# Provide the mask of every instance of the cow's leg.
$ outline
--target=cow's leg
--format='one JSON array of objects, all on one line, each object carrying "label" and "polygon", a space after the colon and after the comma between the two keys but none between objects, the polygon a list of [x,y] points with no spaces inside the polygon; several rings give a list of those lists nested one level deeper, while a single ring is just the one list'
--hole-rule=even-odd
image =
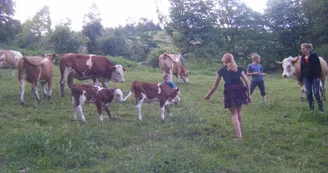
[{"label": "cow's leg", "polygon": [[172,67],[169,71],[170,79],[170,81],[173,81],[173,65]]},{"label": "cow's leg", "polygon": [[169,105],[165,105],[165,110],[166,108],[167,113],[171,118],[172,116],[172,115],[170,111],[170,106]]},{"label": "cow's leg", "polygon": [[141,108],[144,98],[145,100],[145,95],[143,94],[142,93],[141,98],[137,98],[136,109],[139,121],[140,120],[142,120]]},{"label": "cow's leg", "polygon": [[51,78],[48,82],[48,90],[49,88],[48,95],[48,100],[51,100],[52,96],[52,89],[53,83],[53,79]]},{"label": "cow's leg", "polygon": [[103,106],[104,106],[102,102],[100,101],[96,101],[96,104],[95,102],[97,109],[98,113],[101,123],[103,121],[102,110],[103,110]]},{"label": "cow's leg", "polygon": [[16,75],[15,74],[15,68],[12,68],[12,76]]},{"label": "cow's leg", "polygon": [[107,114],[112,121],[114,118],[111,114],[108,104],[107,106],[106,104],[104,108]]},{"label": "cow's leg", "polygon": [[93,78],[94,86],[99,86],[98,83],[99,83],[99,79],[97,78]]},{"label": "cow's leg", "polygon": [[325,102],[326,100],[326,94],[325,96],[326,88],[326,80],[325,79],[321,81],[321,87],[320,85],[322,98]]},{"label": "cow's leg", "polygon": [[49,95],[47,93],[46,82],[41,82],[41,85],[43,89],[43,93],[45,97]]},{"label": "cow's leg", "polygon": [[81,104],[77,106],[77,109],[81,117],[82,123],[85,124],[86,122],[82,108],[82,105]]},{"label": "cow's leg", "polygon": [[66,80],[68,80],[68,77],[71,72],[72,74],[72,69],[69,67],[67,67],[63,70],[61,70],[61,77],[60,81],[61,91],[61,97],[65,96],[64,95],[65,85]]},{"label": "cow's leg", "polygon": [[73,112],[74,110],[73,115],[73,121],[76,121],[77,119],[77,115],[78,109],[77,105],[79,104],[77,98],[76,100],[74,96],[73,95],[72,100]]},{"label": "cow's leg", "polygon": [[73,80],[74,74],[72,73],[70,73],[67,80],[68,80],[67,83],[68,81],[68,85],[71,90],[73,84]]},{"label": "cow's leg", "polygon": [[25,79],[20,79],[20,101],[23,106],[24,103],[24,98],[25,84]]},{"label": "cow's leg", "polygon": [[165,101],[161,100],[160,101],[161,114],[161,118],[164,122],[165,116],[165,114],[164,116],[165,112]]},{"label": "cow's leg", "polygon": [[38,82],[40,81],[36,80],[32,82],[32,90],[34,94],[34,95],[36,98],[39,103],[40,101],[40,99],[38,91]]},{"label": "cow's leg", "polygon": [[109,80],[107,79],[103,79],[102,84],[104,88],[108,88],[108,86]]}]

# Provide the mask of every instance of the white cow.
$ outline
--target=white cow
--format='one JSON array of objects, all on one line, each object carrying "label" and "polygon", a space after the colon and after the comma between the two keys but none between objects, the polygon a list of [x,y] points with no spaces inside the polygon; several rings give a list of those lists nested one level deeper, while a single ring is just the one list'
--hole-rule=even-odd
[{"label": "white cow", "polygon": [[[289,56],[291,57],[286,58],[282,61],[281,62],[277,61],[275,62],[282,65],[283,71],[282,76],[283,78],[287,78],[293,76],[293,75],[296,76],[297,79],[300,75],[301,56],[293,57]],[[328,66],[326,61],[321,57],[319,57],[320,62],[322,71],[320,85],[320,89],[321,95],[324,101],[326,98],[325,94],[326,88],[326,83],[328,71]],[[306,93],[306,89],[302,81],[301,86],[301,98],[300,96],[301,101],[304,101],[304,97]]]}]

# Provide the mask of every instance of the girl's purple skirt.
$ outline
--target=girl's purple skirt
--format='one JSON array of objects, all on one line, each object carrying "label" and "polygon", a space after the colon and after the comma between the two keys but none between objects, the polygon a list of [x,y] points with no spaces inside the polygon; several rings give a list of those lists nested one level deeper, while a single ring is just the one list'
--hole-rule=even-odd
[{"label": "girl's purple skirt", "polygon": [[224,98],[225,108],[236,107],[244,104],[248,104],[248,98],[246,93],[246,89],[244,85],[242,84],[236,84],[232,85],[224,86]]}]

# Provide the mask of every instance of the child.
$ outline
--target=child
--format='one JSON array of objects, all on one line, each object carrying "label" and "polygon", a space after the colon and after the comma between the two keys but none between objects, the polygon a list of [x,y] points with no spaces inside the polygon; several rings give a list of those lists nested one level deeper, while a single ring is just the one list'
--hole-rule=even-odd
[{"label": "child", "polygon": [[236,135],[241,142],[243,138],[242,135],[242,105],[245,105],[251,102],[249,86],[248,78],[247,77],[243,70],[239,67],[237,65],[232,54],[226,53],[222,59],[224,66],[219,70],[215,81],[208,93],[205,97],[205,100],[209,100],[211,96],[215,91],[222,77],[225,82],[224,87],[224,103],[226,109],[227,107],[230,111],[232,116],[232,122],[234,126]]},{"label": "child", "polygon": [[175,86],[174,82],[170,81],[170,75],[166,73],[163,75],[163,82],[159,83],[161,84],[165,84],[171,87],[172,88],[176,88],[176,84]]},{"label": "child", "polygon": [[257,53],[253,53],[252,56],[252,63],[248,65],[247,74],[247,76],[252,76],[251,84],[250,85],[250,89],[251,95],[252,95],[255,88],[257,86],[259,87],[262,98],[262,103],[265,104],[266,102],[266,98],[265,87],[264,83],[263,76],[266,76],[266,73],[263,73],[263,69],[261,64],[260,63],[261,58]]}]

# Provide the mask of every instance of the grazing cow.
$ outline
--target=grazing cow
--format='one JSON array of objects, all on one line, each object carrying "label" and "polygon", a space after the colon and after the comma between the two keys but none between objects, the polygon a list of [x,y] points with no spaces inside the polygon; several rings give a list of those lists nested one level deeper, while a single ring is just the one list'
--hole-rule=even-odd
[{"label": "grazing cow", "polygon": [[0,50],[0,68],[12,68],[12,76],[14,76],[15,72],[15,67],[16,69],[17,65],[18,60],[22,58],[22,54],[20,52],[12,50]]},{"label": "grazing cow", "polygon": [[[282,64],[283,71],[282,76],[283,78],[287,78],[293,75],[297,77],[295,78],[298,78],[300,74],[300,68],[301,56],[296,56],[298,57],[291,57],[285,58],[282,62],[276,61],[276,63],[281,64]],[[319,57],[320,62],[322,71],[321,74],[320,89],[321,95],[324,101],[326,98],[325,94],[326,88],[326,80],[328,73],[328,69],[327,62],[321,57]],[[300,100],[303,101],[304,101],[304,97],[306,93],[306,89],[302,81],[301,86],[301,95]]]},{"label": "grazing cow", "polygon": [[[36,56],[23,56],[18,62],[18,78],[20,82],[20,98],[21,104],[24,104],[24,99],[25,81],[32,83],[32,90],[38,102],[40,102],[40,98],[37,90],[38,88],[38,83],[40,82],[43,88],[44,94],[44,96],[47,96],[49,101],[50,100],[52,95],[53,79],[53,71],[55,55],[46,54],[44,57]],[[48,91],[49,89],[48,93],[46,89],[46,84],[48,84]]]},{"label": "grazing cow", "polygon": [[73,82],[73,78],[81,80],[93,79],[94,85],[97,85],[100,80],[102,81],[103,87],[107,87],[108,80],[112,80],[114,82],[124,82],[124,78],[123,73],[126,69],[121,65],[116,65],[114,64],[104,56],[92,55],[85,55],[77,54],[69,53],[71,54],[66,54],[62,56],[59,62],[59,66],[61,75],[60,83],[61,89],[61,96],[64,97],[65,81],[68,80],[68,85],[71,89]]},{"label": "grazing cow", "polygon": [[88,84],[73,84],[71,90],[72,98],[73,110],[74,108],[73,120],[76,121],[77,119],[77,113],[78,111],[81,117],[82,123],[86,122],[82,109],[83,104],[86,103],[92,103],[96,105],[97,106],[98,114],[101,122],[102,120],[103,122],[103,118],[102,114],[103,110],[104,109],[108,115],[110,119],[113,119],[108,106],[108,102],[109,104],[114,100],[121,102],[122,102],[123,98],[123,94],[121,90],[119,89],[108,89],[97,86],[95,86]]},{"label": "grazing cow", "polygon": [[169,105],[173,102],[176,103],[180,102],[180,93],[178,88],[172,88],[169,86],[165,84],[156,83],[144,82],[140,82],[134,81],[131,86],[131,90],[128,94],[123,100],[124,101],[133,93],[134,93],[136,100],[136,108],[139,121],[140,120],[142,120],[141,107],[144,100],[153,101],[151,100],[156,100],[160,102],[161,113],[161,117],[163,121],[164,119],[164,115],[165,109],[170,116],[172,116]]},{"label": "grazing cow", "polygon": [[182,55],[180,54],[169,54],[165,53],[161,55],[158,57],[159,66],[161,69],[163,74],[166,73],[170,74],[170,80],[172,80],[172,77],[173,73],[176,77],[177,81],[178,84],[179,82],[179,75],[185,83],[188,82],[189,82],[189,72],[184,66],[181,61]]}]

